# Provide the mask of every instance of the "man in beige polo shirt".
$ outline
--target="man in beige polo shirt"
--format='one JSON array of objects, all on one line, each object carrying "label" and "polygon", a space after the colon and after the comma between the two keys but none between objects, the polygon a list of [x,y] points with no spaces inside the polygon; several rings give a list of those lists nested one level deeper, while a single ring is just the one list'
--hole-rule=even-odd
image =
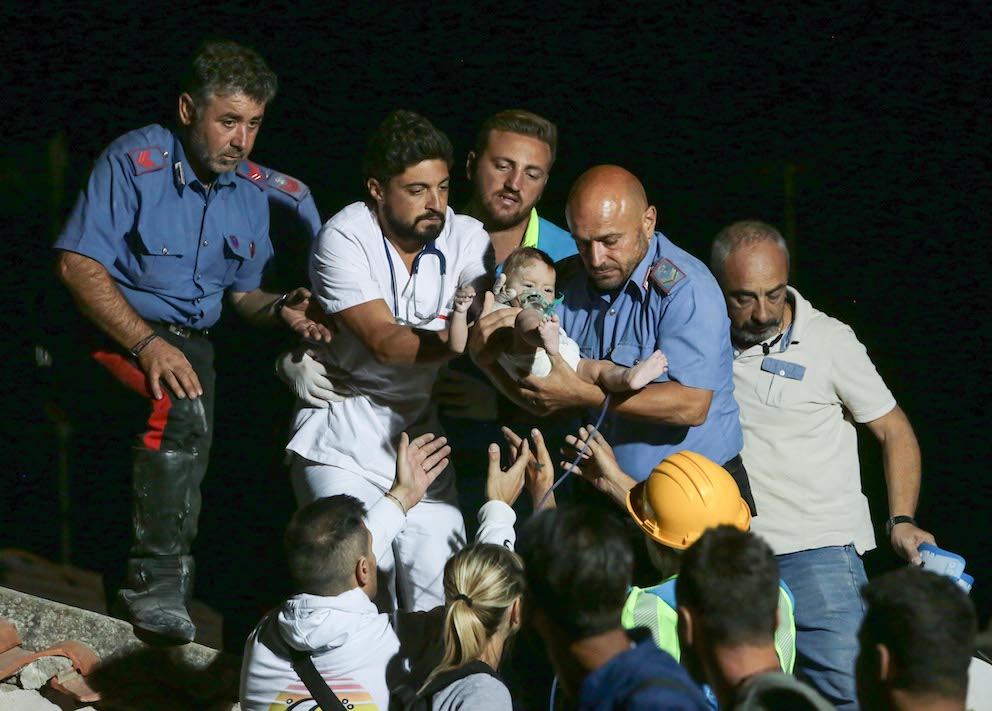
[{"label": "man in beige polo shirt", "polygon": [[867,580],[860,555],[876,546],[867,500],[862,493],[855,422],[865,424],[882,446],[890,516],[885,528],[894,551],[908,561],[919,564],[918,545],[935,539],[914,522],[921,477],[920,451],[912,428],[851,328],[819,311],[788,285],[789,255],[784,240],[774,227],[754,220],[731,224],[719,233],[713,244],[711,267],[722,287],[728,307],[734,353],[734,382],[744,439],[742,456],[750,477],[757,510],[751,529],[768,541],[777,556],[782,578],[794,593],[797,631],[797,673],[805,675],[824,696],[843,710],[857,708],[853,671],[857,648],[857,631],[865,610],[858,591]]}]

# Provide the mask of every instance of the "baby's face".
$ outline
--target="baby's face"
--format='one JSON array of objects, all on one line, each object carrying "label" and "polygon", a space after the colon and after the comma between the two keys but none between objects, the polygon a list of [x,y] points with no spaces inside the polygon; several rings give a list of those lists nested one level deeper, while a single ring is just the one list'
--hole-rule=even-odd
[{"label": "baby's face", "polygon": [[520,307],[519,296],[525,292],[535,292],[539,294],[549,303],[555,300],[556,292],[556,273],[553,268],[538,260],[534,259],[525,262],[512,273],[506,274],[507,280],[504,289],[513,289],[516,295],[510,305]]}]

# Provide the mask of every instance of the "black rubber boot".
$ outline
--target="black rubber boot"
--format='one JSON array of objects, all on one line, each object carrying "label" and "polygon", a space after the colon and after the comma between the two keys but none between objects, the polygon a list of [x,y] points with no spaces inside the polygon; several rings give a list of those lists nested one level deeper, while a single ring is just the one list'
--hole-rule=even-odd
[{"label": "black rubber boot", "polygon": [[192,594],[194,566],[189,547],[195,534],[200,501],[199,493],[200,463],[194,453],[135,449],[133,473],[133,539],[128,566],[126,586],[118,593],[116,613],[133,624],[136,636],[149,643],[163,645],[189,643],[195,638],[196,629],[186,609]]},{"label": "black rubber boot", "polygon": [[189,615],[187,609],[193,578],[194,564],[191,556],[162,556],[157,558],[131,559],[128,564],[128,589],[121,589],[118,599],[124,615],[133,625],[135,634],[141,640],[156,646],[168,646],[192,642],[196,634],[196,628]]}]

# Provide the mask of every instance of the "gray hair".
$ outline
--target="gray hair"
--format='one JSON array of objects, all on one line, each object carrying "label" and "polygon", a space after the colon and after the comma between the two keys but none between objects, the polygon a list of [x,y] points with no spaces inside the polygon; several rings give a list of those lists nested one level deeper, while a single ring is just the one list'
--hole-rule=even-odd
[{"label": "gray hair", "polygon": [[722,229],[715,238],[711,249],[710,268],[717,279],[722,281],[723,266],[732,252],[743,245],[751,245],[766,241],[772,241],[781,249],[785,256],[788,268],[790,261],[790,256],[787,244],[779,231],[770,224],[756,220],[742,220],[734,223]]}]

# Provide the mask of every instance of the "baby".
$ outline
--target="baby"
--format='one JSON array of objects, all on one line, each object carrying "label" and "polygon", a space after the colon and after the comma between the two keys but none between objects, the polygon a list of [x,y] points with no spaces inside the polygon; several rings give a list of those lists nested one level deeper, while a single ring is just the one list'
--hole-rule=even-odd
[{"label": "baby", "polygon": [[[667,371],[668,361],[664,354],[657,350],[644,360],[631,367],[621,366],[607,360],[581,359],[578,345],[559,327],[559,319],[552,309],[556,291],[556,270],[549,256],[536,248],[522,247],[515,250],[505,260],[502,273],[494,285],[495,309],[513,307],[522,308],[514,323],[514,338],[510,351],[500,355],[498,361],[508,373],[515,377],[530,375],[545,377],[551,372],[551,355],[560,355],[584,381],[596,384],[609,392],[621,392],[641,389]],[[464,352],[468,333],[467,312],[475,297],[474,287],[460,287],[454,296],[454,310],[449,318],[449,347],[455,352]]]}]

